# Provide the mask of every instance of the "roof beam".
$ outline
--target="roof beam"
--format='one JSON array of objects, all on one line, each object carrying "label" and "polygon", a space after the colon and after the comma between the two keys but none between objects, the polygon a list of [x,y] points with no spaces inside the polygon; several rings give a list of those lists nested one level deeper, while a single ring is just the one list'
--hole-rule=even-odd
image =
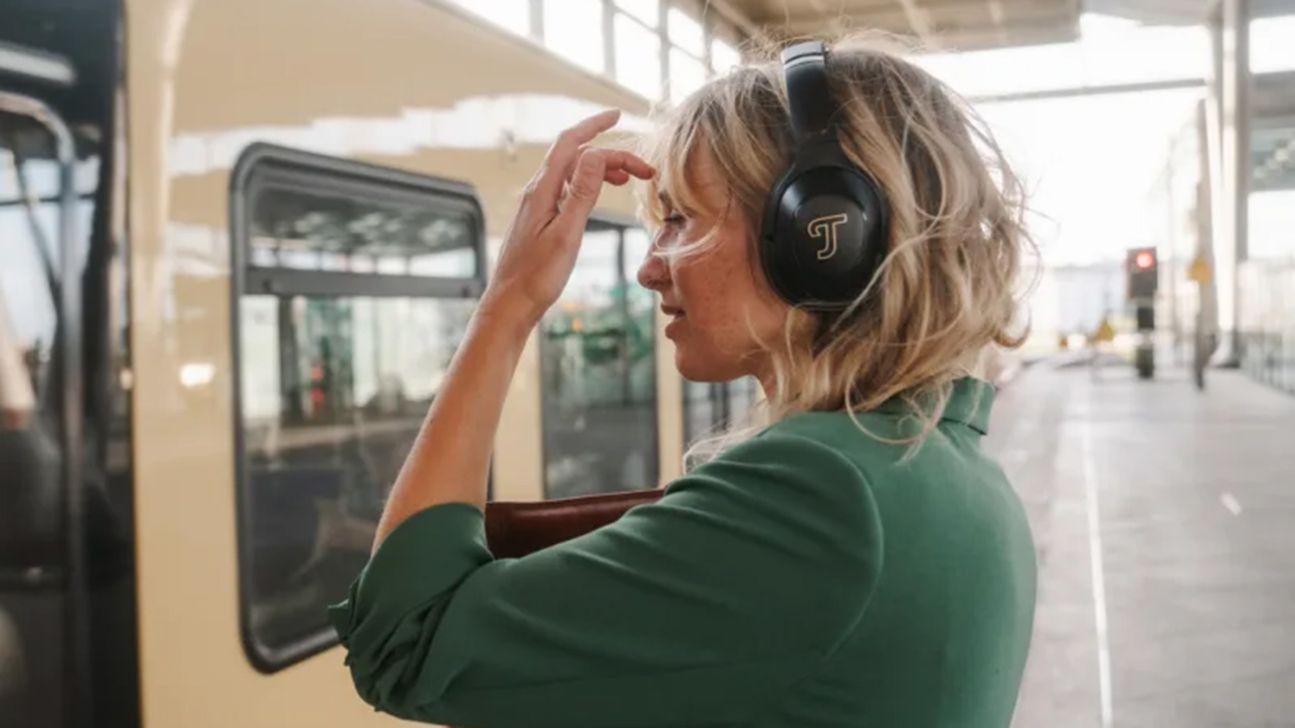
[{"label": "roof beam", "polygon": [[[745,15],[755,23],[773,25],[780,24],[788,15],[793,19],[808,17],[819,14],[808,9],[820,4],[807,0],[789,0],[763,4],[746,0],[727,0],[731,7],[746,8]],[[834,3],[839,7],[832,14],[863,18],[879,13],[893,12],[899,0],[869,0],[865,2],[851,1]],[[1065,11],[1074,13],[1074,2],[1070,0],[1001,0],[1006,9],[1042,7],[1060,12]],[[945,10],[971,6],[979,4],[976,0],[919,0],[921,8],[929,14]]]},{"label": "roof beam", "polygon": [[[1073,18],[1062,14],[1038,15],[1039,7],[1034,7],[1030,16],[1009,16],[1006,24],[998,25],[989,13],[941,18],[937,16],[929,31],[936,40],[936,45],[922,39],[929,49],[949,50],[1001,46],[1005,44],[1020,45],[1071,41],[1077,37],[1077,25]],[[899,34],[915,34],[908,18],[899,7],[892,6],[887,11],[863,16],[853,15],[856,27],[875,28]],[[815,33],[823,28],[823,18],[801,14],[793,16],[786,22],[765,26],[772,32],[784,37]]]},{"label": "roof beam", "polygon": [[1193,78],[1184,78],[1161,81],[1098,85],[1049,89],[1001,94],[972,95],[965,98],[972,104],[984,104],[1071,98],[1128,93],[1141,93],[1182,89],[1205,88],[1205,79]]}]

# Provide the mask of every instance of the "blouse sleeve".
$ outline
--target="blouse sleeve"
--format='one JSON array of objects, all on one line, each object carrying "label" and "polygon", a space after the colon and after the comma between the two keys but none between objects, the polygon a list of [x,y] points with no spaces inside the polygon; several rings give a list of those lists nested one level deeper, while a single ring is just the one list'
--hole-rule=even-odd
[{"label": "blouse sleeve", "polygon": [[881,568],[881,532],[871,495],[860,471],[839,453],[811,439],[771,432],[740,445],[670,484],[659,502],[633,507],[616,523],[521,558],[495,559],[487,549],[481,511],[469,503],[444,503],[415,514],[390,534],[351,588],[348,600],[330,608],[359,695],[378,709],[405,718],[477,728],[561,728],[738,723],[762,713],[796,682],[814,674],[860,619]]}]

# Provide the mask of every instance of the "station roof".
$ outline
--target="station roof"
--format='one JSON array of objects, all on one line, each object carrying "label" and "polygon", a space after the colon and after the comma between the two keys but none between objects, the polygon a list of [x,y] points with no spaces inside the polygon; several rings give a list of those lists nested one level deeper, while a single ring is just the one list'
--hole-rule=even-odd
[{"label": "station roof", "polygon": [[711,10],[721,10],[750,35],[760,35],[779,41],[802,35],[859,29],[874,28],[916,38],[927,51],[963,50],[1071,41],[1078,37],[1081,0],[721,0],[710,0]]}]

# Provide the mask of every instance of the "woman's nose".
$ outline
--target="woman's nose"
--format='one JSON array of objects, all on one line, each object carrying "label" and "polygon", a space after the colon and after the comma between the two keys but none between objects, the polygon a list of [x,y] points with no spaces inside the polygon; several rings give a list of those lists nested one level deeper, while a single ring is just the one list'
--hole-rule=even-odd
[{"label": "woman's nose", "polygon": [[637,279],[640,285],[650,290],[661,290],[669,285],[670,278],[669,267],[664,258],[656,253],[657,248],[654,244],[637,271]]}]

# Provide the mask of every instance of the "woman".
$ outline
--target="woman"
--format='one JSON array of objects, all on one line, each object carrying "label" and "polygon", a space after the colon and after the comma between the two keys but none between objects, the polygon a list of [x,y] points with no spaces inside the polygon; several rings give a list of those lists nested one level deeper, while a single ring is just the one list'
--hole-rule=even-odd
[{"label": "woman", "polygon": [[[1018,190],[988,134],[974,132],[965,111],[935,79],[897,56],[857,41],[773,63],[743,68],[696,91],[665,120],[649,158],[585,145],[617,120],[615,111],[597,115],[562,133],[525,193],[487,293],[386,506],[369,565],[333,614],[359,694],[382,711],[429,722],[494,728],[706,725],[767,726],[1007,726],[1027,654],[1034,600],[1034,555],[1022,507],[999,468],[980,449],[994,392],[973,374],[984,351],[1020,342],[1007,332],[1016,309],[1011,291],[1024,241]],[[768,398],[763,424],[726,441],[653,503],[635,506],[614,523],[521,558],[494,559],[485,544],[483,513],[487,464],[504,394],[525,340],[572,271],[581,235],[602,183],[623,184],[648,179],[648,217],[659,229],[638,281],[661,295],[681,374],[700,382],[757,376]],[[765,248],[800,236],[802,210],[776,192],[820,141],[865,184],[864,228],[812,207],[804,241],[825,264],[853,255],[848,271],[870,270],[846,301],[799,295]],[[788,102],[784,72],[820,97]],[[785,205],[794,212],[783,236],[770,206]],[[854,231],[879,249],[832,236]]]}]

